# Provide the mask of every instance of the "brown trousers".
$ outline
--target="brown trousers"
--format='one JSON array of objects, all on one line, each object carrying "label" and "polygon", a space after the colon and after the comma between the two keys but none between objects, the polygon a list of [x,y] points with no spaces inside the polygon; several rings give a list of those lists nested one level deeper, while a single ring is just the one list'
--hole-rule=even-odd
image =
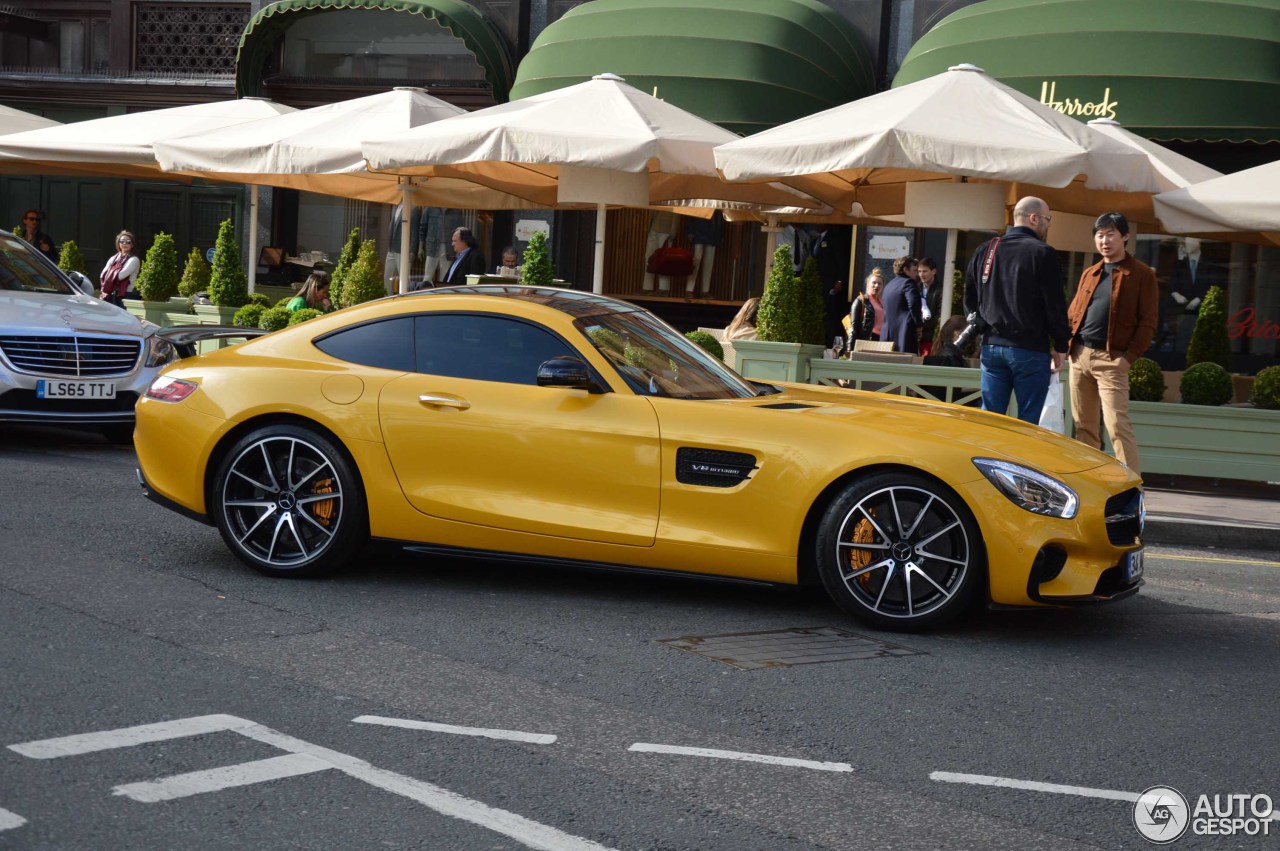
[{"label": "brown trousers", "polygon": [[1138,449],[1128,412],[1129,390],[1129,363],[1120,354],[1091,348],[1076,342],[1072,347],[1070,357],[1070,393],[1076,439],[1095,448],[1101,448],[1100,422],[1104,424],[1111,439],[1118,459],[1136,473],[1140,472]]}]

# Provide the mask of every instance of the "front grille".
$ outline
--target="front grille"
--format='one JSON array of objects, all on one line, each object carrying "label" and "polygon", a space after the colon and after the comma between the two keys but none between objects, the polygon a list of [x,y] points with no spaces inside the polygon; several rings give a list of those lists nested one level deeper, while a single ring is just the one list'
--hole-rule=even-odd
[{"label": "front grille", "polygon": [[1140,489],[1134,488],[1109,498],[1105,507],[1106,528],[1109,540],[1115,546],[1130,546],[1137,543],[1142,532],[1144,509],[1142,493]]},{"label": "front grille", "polygon": [[123,376],[132,372],[140,357],[142,344],[140,340],[131,338],[88,336],[0,336],[0,351],[15,371],[34,375],[81,378],[105,378]]}]

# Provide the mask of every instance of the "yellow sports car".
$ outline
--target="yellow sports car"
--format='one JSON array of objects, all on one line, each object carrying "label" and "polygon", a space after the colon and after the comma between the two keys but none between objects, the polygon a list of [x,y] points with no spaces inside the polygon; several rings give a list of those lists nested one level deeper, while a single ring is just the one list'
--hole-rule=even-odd
[{"label": "yellow sports car", "polygon": [[895,629],[935,628],[981,600],[998,605],[1082,604],[1126,598],[1142,584],[1140,477],[1105,454],[1015,419],[946,404],[808,385],[770,385],[745,380],[658,319],[635,305],[589,293],[511,285],[445,288],[370,302],[166,367],[137,405],[136,445],[141,485],[152,499],[218,528],[230,549],[251,567],[273,576],[313,575],[341,567],[373,536],[421,553],[462,553],[710,575],[773,583],[821,582],[838,605],[873,626]]}]

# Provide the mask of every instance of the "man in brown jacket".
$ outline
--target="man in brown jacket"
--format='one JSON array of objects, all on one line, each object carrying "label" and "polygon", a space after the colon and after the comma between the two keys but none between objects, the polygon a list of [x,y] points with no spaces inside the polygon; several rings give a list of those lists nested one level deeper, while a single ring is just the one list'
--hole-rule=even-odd
[{"label": "man in brown jacket", "polygon": [[1138,450],[1128,413],[1130,365],[1150,346],[1157,325],[1159,292],[1154,271],[1125,251],[1130,232],[1126,217],[1117,211],[1100,215],[1093,227],[1095,245],[1103,260],[1083,271],[1075,297],[1067,310],[1071,337],[1070,360],[1070,391],[1076,439],[1098,449],[1101,445],[1099,420],[1103,421],[1115,447],[1117,458],[1135,472],[1140,472]]}]

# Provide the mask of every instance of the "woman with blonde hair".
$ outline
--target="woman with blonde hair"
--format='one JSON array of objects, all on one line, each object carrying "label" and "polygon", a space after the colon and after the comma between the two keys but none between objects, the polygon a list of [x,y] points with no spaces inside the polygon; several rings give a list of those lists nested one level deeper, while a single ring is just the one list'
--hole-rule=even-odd
[{"label": "woman with blonde hair", "polygon": [[296,296],[286,304],[286,309],[293,312],[307,308],[328,312],[332,310],[333,306],[329,298],[330,276],[325,271],[315,271],[309,276]]},{"label": "woman with blonde hair", "polygon": [[134,253],[136,239],[133,234],[127,230],[122,230],[115,239],[116,253],[109,258],[100,275],[100,290],[102,299],[123,308],[122,300],[126,297],[138,298],[134,287],[140,271],[141,261]]},{"label": "woman with blonde hair", "polygon": [[884,316],[884,306],[881,300],[884,283],[882,270],[876,266],[867,276],[865,282],[865,291],[854,300],[850,315],[852,340],[879,340]]},{"label": "woman with blonde hair", "polygon": [[737,340],[743,340],[752,341],[757,339],[756,319],[760,303],[760,298],[754,297],[745,301],[738,313],[724,332],[721,340],[731,342]]}]

